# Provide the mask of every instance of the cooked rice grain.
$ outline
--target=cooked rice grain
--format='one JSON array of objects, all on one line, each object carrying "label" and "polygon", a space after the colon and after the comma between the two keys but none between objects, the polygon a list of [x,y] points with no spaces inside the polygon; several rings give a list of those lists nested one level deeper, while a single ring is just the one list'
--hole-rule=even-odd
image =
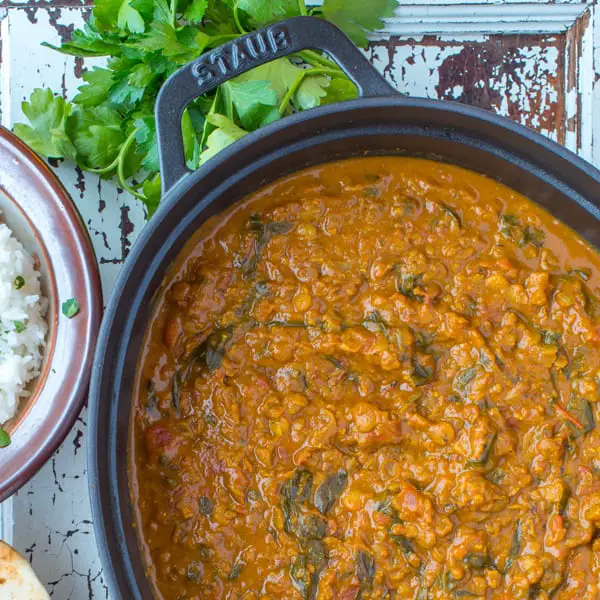
[{"label": "cooked rice grain", "polygon": [[16,414],[20,401],[29,394],[27,384],[38,376],[42,362],[47,326],[45,318],[47,307],[47,300],[41,296],[40,273],[35,267],[34,260],[5,224],[0,223],[0,425]]}]

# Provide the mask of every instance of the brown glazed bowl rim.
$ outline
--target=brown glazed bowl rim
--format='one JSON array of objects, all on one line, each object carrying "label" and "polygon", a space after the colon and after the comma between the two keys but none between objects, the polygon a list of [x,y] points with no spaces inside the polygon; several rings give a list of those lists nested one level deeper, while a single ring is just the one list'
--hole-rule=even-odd
[{"label": "brown glazed bowl rim", "polygon": [[[31,228],[30,232],[41,250],[40,260],[45,265],[47,278],[46,292],[49,297],[49,333],[42,372],[32,392],[15,418],[4,425],[11,437],[11,445],[0,449],[0,502],[11,495],[35,474],[62,442],[71,428],[85,401],[93,355],[102,312],[102,294],[98,267],[89,235],[80,215],[65,189],[45,162],[7,129],[0,127],[0,189],[16,207]],[[70,298],[77,298],[81,311],[71,320],[61,313],[61,303]]]}]

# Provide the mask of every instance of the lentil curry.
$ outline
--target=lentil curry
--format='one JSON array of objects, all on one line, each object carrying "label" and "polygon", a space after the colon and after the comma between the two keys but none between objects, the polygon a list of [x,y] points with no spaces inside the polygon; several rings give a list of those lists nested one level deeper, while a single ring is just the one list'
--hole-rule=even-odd
[{"label": "lentil curry", "polygon": [[139,369],[132,430],[132,491],[142,546],[157,597],[173,600],[350,600],[471,598],[585,600],[600,598],[600,430],[597,426],[600,379],[600,257],[588,244],[529,200],[481,175],[426,160],[389,157],[349,160],[301,172],[265,188],[204,225],[166,279],[148,335]]}]

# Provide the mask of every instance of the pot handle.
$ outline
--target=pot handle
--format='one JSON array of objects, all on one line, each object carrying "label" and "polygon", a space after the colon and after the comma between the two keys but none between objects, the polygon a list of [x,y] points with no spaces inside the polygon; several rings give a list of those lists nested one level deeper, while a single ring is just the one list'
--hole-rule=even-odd
[{"label": "pot handle", "polygon": [[346,35],[334,25],[322,19],[307,16],[291,18],[238,38],[204,54],[176,72],[165,82],[158,95],[155,112],[163,194],[172,188],[179,180],[190,172],[185,163],[183,140],[181,133],[181,121],[184,109],[190,102],[236,76],[276,59],[308,49],[317,49],[328,53],[356,85],[361,97],[389,96],[397,93],[375,69]]}]

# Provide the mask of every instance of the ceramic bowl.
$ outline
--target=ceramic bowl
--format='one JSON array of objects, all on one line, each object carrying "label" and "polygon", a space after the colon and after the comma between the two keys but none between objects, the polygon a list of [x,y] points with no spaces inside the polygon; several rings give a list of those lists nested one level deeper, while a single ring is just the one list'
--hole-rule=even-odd
[{"label": "ceramic bowl", "polygon": [[[0,449],[0,501],[9,496],[34,475],[64,439],[80,411],[86,396],[92,357],[100,321],[102,306],[101,288],[97,265],[89,235],[80,216],[66,191],[46,163],[6,129],[0,128],[0,207],[3,219],[28,251],[36,257],[40,265],[42,290],[49,303],[47,317],[49,327],[40,377],[30,384],[30,396],[23,401],[15,417],[2,426],[11,437],[11,445]],[[62,302],[75,297],[80,305],[80,312],[69,320],[61,311]]]}]

